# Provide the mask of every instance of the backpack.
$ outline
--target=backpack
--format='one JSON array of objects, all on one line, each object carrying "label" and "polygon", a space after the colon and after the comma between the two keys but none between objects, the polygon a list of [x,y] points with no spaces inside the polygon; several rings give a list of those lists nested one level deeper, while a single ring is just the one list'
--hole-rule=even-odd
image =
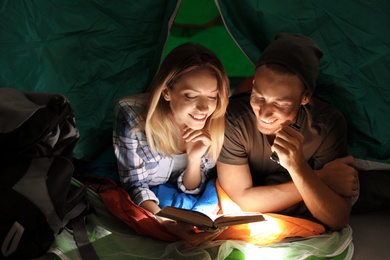
[{"label": "backpack", "polygon": [[[22,259],[38,257],[43,255],[47,252],[57,235],[70,223],[80,224],[87,212],[86,193],[86,186],[76,188],[71,185],[72,177],[74,171],[73,158],[73,149],[79,138],[79,133],[76,127],[73,111],[66,97],[60,94],[32,92],[25,92],[10,88],[0,88],[0,259]],[[92,249],[85,229],[81,239],[75,238],[81,254],[87,248]],[[73,230],[74,234],[79,233]]]}]

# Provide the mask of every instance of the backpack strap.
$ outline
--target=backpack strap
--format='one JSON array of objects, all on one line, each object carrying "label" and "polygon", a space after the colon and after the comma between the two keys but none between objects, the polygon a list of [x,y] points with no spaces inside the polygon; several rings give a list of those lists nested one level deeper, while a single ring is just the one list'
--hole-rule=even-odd
[{"label": "backpack strap", "polygon": [[75,240],[81,256],[83,260],[98,260],[99,258],[95,250],[89,240],[88,234],[87,232],[85,220],[85,216],[81,215],[70,221],[73,231],[73,235]]},{"label": "backpack strap", "polygon": [[14,259],[24,259],[33,257],[37,257],[45,253],[49,248],[54,238],[53,232],[46,220],[45,216],[38,207],[19,193],[11,188],[4,186],[0,183],[0,259],[6,258],[8,257]]}]

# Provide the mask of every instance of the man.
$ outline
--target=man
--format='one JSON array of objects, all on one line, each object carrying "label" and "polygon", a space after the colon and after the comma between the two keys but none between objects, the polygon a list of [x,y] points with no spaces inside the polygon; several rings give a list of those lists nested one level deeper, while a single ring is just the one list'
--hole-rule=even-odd
[{"label": "man", "polygon": [[230,197],[235,202],[245,211],[274,212],[304,217],[314,218],[332,230],[339,230],[347,225],[351,208],[351,197],[358,195],[357,172],[354,167],[354,160],[352,156],[345,157],[347,153],[347,131],[345,119],[338,110],[312,97],[318,72],[319,61],[323,54],[310,38],[295,34],[281,33],[264,51],[256,65],[252,89],[251,93],[241,94],[231,98],[227,112],[226,123],[225,142],[217,164],[218,179],[221,186]]}]

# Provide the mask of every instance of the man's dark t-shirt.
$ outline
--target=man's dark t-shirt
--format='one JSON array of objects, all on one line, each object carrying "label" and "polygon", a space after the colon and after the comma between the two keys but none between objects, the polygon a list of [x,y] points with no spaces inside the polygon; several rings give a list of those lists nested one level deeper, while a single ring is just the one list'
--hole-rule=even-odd
[{"label": "man's dark t-shirt", "polygon": [[[272,153],[271,148],[266,136],[258,131],[256,123],[256,117],[250,105],[250,93],[246,93],[231,97],[226,116],[225,141],[218,161],[226,164],[239,165],[248,164],[250,169],[254,186],[268,185],[286,182],[291,179],[286,169],[269,159]],[[300,126],[300,131],[304,137],[303,148],[303,154],[310,166],[314,169],[320,169],[325,164],[337,158],[347,156],[347,128],[345,119],[341,112],[330,105],[315,98],[311,98],[310,102],[306,105],[301,107],[296,119],[296,123]],[[237,171],[237,182],[241,179]]]}]

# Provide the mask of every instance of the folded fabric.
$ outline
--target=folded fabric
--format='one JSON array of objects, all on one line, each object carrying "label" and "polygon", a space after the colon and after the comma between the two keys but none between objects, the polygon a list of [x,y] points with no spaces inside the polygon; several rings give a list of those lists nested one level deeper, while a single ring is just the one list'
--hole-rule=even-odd
[{"label": "folded fabric", "polygon": [[82,176],[79,180],[96,192],[101,198],[104,204],[111,213],[124,222],[140,235],[146,236],[166,241],[178,241],[179,238],[167,232],[163,226],[156,220],[153,214],[134,203],[125,189],[118,186],[116,182],[107,178],[94,176]]},{"label": "folded fabric", "polygon": [[[126,191],[110,179],[93,176],[84,176],[81,180],[83,183],[99,194],[104,204],[111,213],[124,222],[140,235],[146,236],[165,241],[178,241],[179,238],[167,232],[163,226],[156,220],[153,214],[134,203]],[[320,235],[325,232],[325,228],[320,224],[304,219],[277,214],[269,214],[263,214],[267,221],[232,226],[226,229],[216,240],[241,240],[256,245],[262,246],[282,241],[288,238],[306,238]],[[231,200],[221,187],[217,179],[215,186],[218,196],[220,207],[220,213],[230,213],[242,211],[238,205]]]},{"label": "folded fabric", "polygon": [[159,200],[159,204],[160,208],[167,206],[171,206],[180,208],[189,209],[206,213],[207,214],[215,214],[219,211],[218,200],[218,196],[215,185],[215,179],[210,179],[206,184],[204,192],[200,195],[195,195],[187,194],[179,190],[176,183],[167,183],[150,188],[155,193]]},{"label": "folded fabric", "polygon": [[202,212],[206,214],[217,214],[220,209],[219,203],[219,199],[218,194],[216,188],[216,179],[214,178],[215,179],[210,179],[207,183],[204,191],[193,207],[192,210],[198,211]]},{"label": "folded fabric", "polygon": [[[199,259],[232,260],[245,259],[268,260],[279,259],[300,260],[305,259],[318,260],[322,259],[343,260],[351,260],[354,252],[354,247],[352,241],[352,229],[348,226],[339,232],[328,233],[308,239],[304,239],[292,242],[284,242],[274,243],[268,246],[258,246],[239,240],[221,240],[209,242],[196,247],[188,247],[184,241],[171,242],[167,242],[139,235],[132,229],[123,222],[111,214],[101,199],[99,195],[88,189],[87,200],[93,210],[87,218],[87,228],[90,240],[97,252],[100,259],[183,259],[197,260]],[[81,259],[78,248],[74,241],[73,235],[70,230],[66,229],[57,237],[50,249],[50,256],[56,255],[58,259]],[[79,188],[82,184],[72,179],[72,184]]]},{"label": "folded fabric", "polygon": [[[268,213],[264,215],[266,221],[244,224],[228,227],[221,235],[216,238],[219,240],[241,240],[255,245],[262,246],[267,245],[290,238],[306,238],[320,235],[325,232],[324,226],[318,223],[308,220],[296,217],[294,217],[278,214]],[[221,210],[220,213],[233,213],[242,212],[241,208],[234,202],[230,198],[222,188],[217,179],[216,184],[216,188],[218,193]]]},{"label": "folded fabric", "polygon": [[[156,220],[153,214],[134,203],[125,189],[121,187],[113,180],[105,177],[90,175],[81,175],[79,180],[96,192],[101,198],[104,204],[111,213],[132,228],[137,234],[154,238],[165,241],[178,241],[179,238],[167,232],[163,226]],[[218,203],[218,197],[215,186],[215,179],[211,179],[207,184],[204,193],[200,196],[195,196],[182,193],[170,184],[160,185],[159,189],[154,190],[160,194],[159,198],[166,204],[180,206],[185,204],[195,210],[201,210],[211,213],[215,213],[219,210]]]},{"label": "folded fabric", "polygon": [[192,208],[196,202],[198,196],[194,195],[188,195],[182,192],[179,192],[176,183],[164,183],[166,184],[159,185],[151,188],[151,189],[155,195],[156,195],[159,200],[159,206],[162,208],[166,206],[170,206],[182,208],[187,209],[192,209]]}]

